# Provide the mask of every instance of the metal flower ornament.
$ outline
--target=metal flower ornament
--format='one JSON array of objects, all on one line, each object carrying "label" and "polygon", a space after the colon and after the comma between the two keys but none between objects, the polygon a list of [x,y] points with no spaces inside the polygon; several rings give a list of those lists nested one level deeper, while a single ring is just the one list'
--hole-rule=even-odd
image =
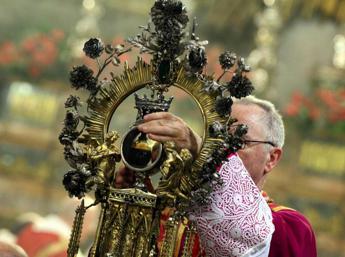
[{"label": "metal flower ornament", "polygon": [[96,38],[90,38],[85,44],[83,50],[86,56],[87,56],[93,59],[100,57],[105,48],[103,42]]},{"label": "metal flower ornament", "polygon": [[[87,208],[100,204],[102,209],[94,243],[88,256],[171,256],[175,246],[173,234],[179,221],[188,219],[188,213],[192,206],[206,204],[212,191],[223,184],[216,169],[227,160],[227,156],[243,147],[244,142],[242,138],[248,131],[245,125],[234,125],[235,120],[231,118],[231,108],[234,98],[242,98],[252,93],[253,87],[246,75],[250,70],[242,57],[238,57],[235,53],[227,51],[220,55],[219,62],[224,72],[217,78],[206,74],[207,57],[205,48],[208,42],[200,40],[196,33],[197,24],[195,18],[192,22],[191,31],[187,32],[188,17],[186,9],[182,2],[175,0],[156,0],[151,10],[151,21],[145,26],[141,26],[141,33],[127,40],[128,45],[139,48],[141,53],[147,53],[152,55],[151,63],[146,63],[139,57],[134,67],[125,66],[124,72],[117,77],[110,71],[110,78],[102,79],[104,69],[109,65],[119,66],[120,62],[119,56],[131,50],[131,47],[105,45],[100,39],[92,38],[85,43],[83,50],[86,56],[95,60],[99,66],[96,74],[86,65],[74,67],[70,73],[71,86],[75,89],[84,89],[89,91],[89,97],[83,105],[78,96],[71,95],[65,103],[66,113],[63,128],[59,137],[60,142],[64,147],[64,156],[71,169],[64,175],[63,183],[70,196],[82,198],[88,193],[94,192],[96,202],[90,206],[84,206],[83,201],[77,210],[67,256],[77,256],[84,214]],[[178,87],[190,94],[197,103],[204,118],[204,131],[202,148],[198,156],[194,158],[187,149],[176,149],[173,142],[160,143],[149,139],[145,133],[141,133],[136,128],[146,114],[161,111],[168,111],[173,99],[165,97],[171,87]],[[132,127],[124,135],[108,130],[109,123],[115,111],[125,98],[134,94],[138,113]],[[135,173],[136,183],[132,188],[118,189],[113,186],[120,161]],[[156,241],[159,231],[160,211],[167,207],[174,209],[175,213],[171,216],[162,249],[157,249]],[[145,183],[148,178],[158,172],[162,175],[156,190],[150,192]],[[140,96],[134,92],[145,87],[152,92],[150,96]],[[187,222],[191,234],[185,240],[194,240],[195,230],[193,222]],[[228,81],[224,80],[225,73],[232,73],[232,78]],[[191,249],[185,249],[185,256],[191,256]],[[115,144],[121,139],[120,144]]]}]

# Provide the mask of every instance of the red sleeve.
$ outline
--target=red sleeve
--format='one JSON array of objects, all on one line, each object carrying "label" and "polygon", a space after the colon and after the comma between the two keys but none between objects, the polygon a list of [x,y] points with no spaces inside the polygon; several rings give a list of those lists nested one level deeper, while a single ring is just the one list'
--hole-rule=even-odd
[{"label": "red sleeve", "polygon": [[56,233],[50,232],[41,231],[37,231],[34,229],[32,224],[30,224],[21,231],[17,237],[17,241],[16,243],[24,249],[28,256],[33,257],[39,256],[56,257],[67,257],[67,249],[68,243],[67,239],[63,238]]},{"label": "red sleeve", "polygon": [[276,212],[272,212],[273,219],[273,223],[275,227],[275,230],[272,236],[269,257],[317,257],[315,238],[314,233],[310,224],[304,216],[298,212],[294,210],[281,210]]}]

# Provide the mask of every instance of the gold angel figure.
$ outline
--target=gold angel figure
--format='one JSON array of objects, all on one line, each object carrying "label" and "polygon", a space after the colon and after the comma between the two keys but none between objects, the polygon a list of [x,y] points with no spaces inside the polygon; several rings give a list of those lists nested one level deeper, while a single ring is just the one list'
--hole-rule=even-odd
[{"label": "gold angel figure", "polygon": [[180,197],[187,200],[188,198],[187,194],[190,190],[188,180],[188,175],[189,175],[192,163],[192,155],[189,150],[185,149],[181,149],[179,153],[175,149],[175,144],[170,141],[164,144],[164,148],[166,156],[166,159],[161,166],[160,169],[162,176],[159,184],[156,190],[157,195],[164,196],[174,200],[178,197]]},{"label": "gold angel figure", "polygon": [[98,143],[96,147],[90,145],[88,151],[88,156],[93,163],[97,167],[98,171],[98,175],[103,178],[106,183],[111,184],[114,180],[116,166],[116,162],[118,162],[121,160],[121,156],[119,148],[115,144],[120,135],[115,131],[111,131],[106,134],[103,145]]}]

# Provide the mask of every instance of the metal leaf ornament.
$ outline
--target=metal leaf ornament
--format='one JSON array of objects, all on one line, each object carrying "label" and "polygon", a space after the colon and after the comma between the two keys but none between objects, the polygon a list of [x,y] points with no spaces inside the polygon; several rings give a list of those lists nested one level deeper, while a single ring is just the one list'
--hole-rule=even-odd
[{"label": "metal leaf ornament", "polygon": [[239,74],[235,74],[231,80],[227,85],[227,87],[231,95],[237,98],[240,98],[245,97],[249,95],[253,92],[254,88],[251,81],[246,77],[243,76]]},{"label": "metal leaf ornament", "polygon": [[253,92],[254,88],[251,81],[246,77],[246,72],[247,74],[250,70],[250,66],[246,65],[244,58],[240,57],[237,62],[237,66],[238,66],[231,80],[226,86],[232,96],[239,98],[245,97],[249,95]]},{"label": "metal leaf ornament", "polygon": [[72,108],[76,110],[76,112],[78,108],[82,106],[80,102],[80,98],[77,96],[70,95],[66,100],[65,103],[65,108]]},{"label": "metal leaf ornament", "polygon": [[[95,157],[93,151],[97,146],[101,147],[99,142],[94,141],[84,130],[88,125],[87,120],[87,116],[79,115],[79,108],[83,107],[79,97],[71,95],[65,102],[66,114],[64,122],[64,126],[59,136],[59,141],[64,147],[64,157],[67,162],[74,170],[67,172],[63,179],[63,183],[70,196],[83,197],[85,193],[91,190],[91,185],[97,184],[96,189],[102,191],[105,184],[107,183],[106,178],[102,179],[102,175],[98,174],[95,164]],[[129,51],[131,48],[125,48],[124,45],[118,45],[114,47],[110,45],[105,46],[101,40],[97,38],[92,38],[85,42],[83,50],[86,56],[96,60],[99,69],[96,75],[87,65],[74,66],[70,73],[70,81],[72,88],[77,90],[81,88],[89,91],[89,97],[86,102],[88,110],[90,104],[98,103],[97,95],[104,83],[103,79],[99,81],[99,77],[105,68],[111,63],[115,64],[116,66],[120,64],[119,56]],[[106,55],[102,62],[98,59],[103,55]],[[95,170],[92,172],[89,170]]]},{"label": "metal leaf ornament", "polygon": [[70,131],[74,131],[77,127],[79,123],[79,113],[74,110],[68,110],[66,113],[65,119],[64,122],[65,128]]},{"label": "metal leaf ornament", "polygon": [[220,137],[224,134],[226,133],[226,127],[218,121],[215,122],[210,125],[208,130],[211,137],[215,138]]},{"label": "metal leaf ornament", "polygon": [[188,63],[192,72],[194,73],[198,73],[202,72],[202,69],[206,66],[207,62],[207,58],[206,56],[205,49],[201,47],[195,47],[190,50],[188,57]]},{"label": "metal leaf ornament", "polygon": [[218,97],[216,101],[216,104],[215,109],[217,113],[221,116],[229,116],[229,115],[231,112],[231,107],[233,103],[231,97]]},{"label": "metal leaf ornament", "polygon": [[93,77],[94,73],[91,69],[84,65],[81,66],[73,67],[73,69],[70,73],[70,78],[71,86],[77,90],[80,88],[83,88],[91,91],[97,87],[97,80],[94,76]]},{"label": "metal leaf ornament", "polygon": [[180,42],[184,35],[183,29],[184,30],[189,20],[185,6],[180,1],[169,0],[165,1],[156,1],[153,6],[151,10],[151,15],[152,23],[154,24],[156,33],[156,42],[158,47],[164,51],[159,52],[159,58],[163,59],[173,60],[182,54],[183,50],[180,46]]}]

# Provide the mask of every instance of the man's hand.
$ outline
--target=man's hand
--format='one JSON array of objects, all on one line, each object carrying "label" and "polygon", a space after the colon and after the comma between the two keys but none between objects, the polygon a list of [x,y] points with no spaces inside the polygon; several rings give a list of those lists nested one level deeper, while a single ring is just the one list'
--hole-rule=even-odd
[{"label": "man's hand", "polygon": [[[119,189],[132,188],[134,187],[136,180],[135,176],[135,172],[131,170],[124,166],[123,166],[116,172],[114,186]],[[154,189],[150,179],[151,178],[147,177],[143,181],[145,185],[149,192],[154,193]]]},{"label": "man's hand", "polygon": [[138,125],[138,129],[142,132],[146,133],[152,139],[160,142],[173,141],[176,145],[178,149],[186,148],[191,152],[194,158],[196,158],[200,150],[202,145],[202,141],[201,137],[194,132],[182,119],[168,112],[158,112],[149,114],[144,117],[144,123]]},{"label": "man's hand", "polygon": [[134,186],[135,180],[135,176],[134,171],[131,170],[125,167],[121,167],[116,173],[115,178],[115,188],[129,188]]}]

